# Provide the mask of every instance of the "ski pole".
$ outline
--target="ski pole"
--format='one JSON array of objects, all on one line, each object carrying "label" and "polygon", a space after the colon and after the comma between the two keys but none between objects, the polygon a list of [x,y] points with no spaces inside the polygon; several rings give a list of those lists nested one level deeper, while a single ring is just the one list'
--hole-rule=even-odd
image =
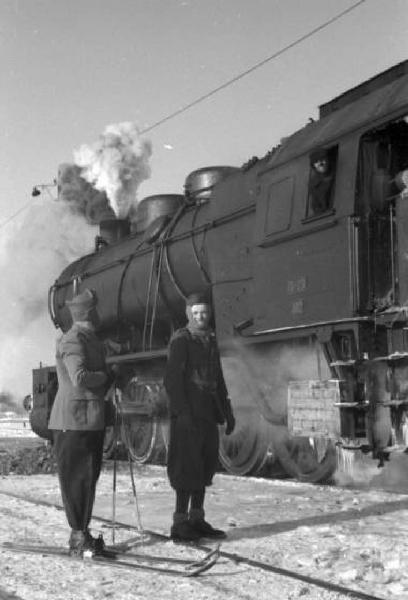
[{"label": "ski pole", "polygon": [[117,389],[115,385],[114,390],[115,418],[114,425],[114,442],[113,465],[113,479],[112,502],[112,544],[115,544],[116,513],[116,495],[117,473],[117,458],[118,436],[118,406]]}]

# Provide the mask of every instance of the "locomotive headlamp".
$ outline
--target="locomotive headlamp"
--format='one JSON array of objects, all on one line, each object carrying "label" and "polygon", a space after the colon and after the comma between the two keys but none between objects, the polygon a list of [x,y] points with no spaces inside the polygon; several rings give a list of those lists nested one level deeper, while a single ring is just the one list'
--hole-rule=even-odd
[{"label": "locomotive headlamp", "polygon": [[42,191],[45,190],[49,193],[52,198],[53,199],[54,199],[51,194],[50,189],[50,188],[54,187],[58,184],[55,178],[52,183],[35,185],[32,189],[31,196],[34,197],[41,195]]}]

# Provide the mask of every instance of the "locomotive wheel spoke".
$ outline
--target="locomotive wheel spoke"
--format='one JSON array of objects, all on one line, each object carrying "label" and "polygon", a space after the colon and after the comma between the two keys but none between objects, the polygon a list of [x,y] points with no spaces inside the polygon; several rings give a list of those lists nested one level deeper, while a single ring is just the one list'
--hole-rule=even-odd
[{"label": "locomotive wheel spoke", "polygon": [[149,461],[152,457],[156,442],[157,434],[157,421],[151,417],[145,416],[131,417],[127,416],[122,423],[122,439],[129,451],[131,458],[139,464],[143,464]]},{"label": "locomotive wheel spoke", "polygon": [[130,379],[122,393],[120,404],[121,434],[122,441],[128,450],[131,458],[137,463],[142,464],[157,460],[162,461],[165,453],[165,446],[161,430],[162,411],[161,393],[161,387],[159,383],[151,379],[145,380],[135,377]]},{"label": "locomotive wheel spoke", "polygon": [[333,474],[337,465],[336,450],[332,441],[321,438],[314,439],[303,437],[289,437],[280,441],[275,448],[279,461],[287,473],[296,479],[300,481],[313,483],[329,479]]},{"label": "locomotive wheel spoke", "polygon": [[221,428],[220,434],[220,443],[219,458],[222,465],[228,472],[238,475],[256,474],[263,466],[267,458],[268,444],[261,428],[258,428],[254,420],[241,418],[238,412],[236,428],[230,436],[226,436]]}]

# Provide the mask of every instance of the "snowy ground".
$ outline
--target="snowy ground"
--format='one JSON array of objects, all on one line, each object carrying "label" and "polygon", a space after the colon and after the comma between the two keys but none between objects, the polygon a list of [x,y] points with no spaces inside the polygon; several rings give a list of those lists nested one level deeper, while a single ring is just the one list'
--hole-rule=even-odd
[{"label": "snowy ground", "polygon": [[[364,489],[357,490],[251,478],[242,478],[217,474],[206,501],[208,520],[228,531],[228,538],[222,543],[223,550],[356,590],[387,600],[408,599],[408,494]],[[125,571],[107,567],[55,558],[17,554],[0,549],[0,598],[86,600],[113,598],[117,600],[139,599],[210,600],[216,599],[259,600],[344,600],[351,596],[223,558],[212,570],[195,579],[183,579],[140,571]],[[0,542],[8,541],[66,545],[68,532],[63,512],[51,507],[39,506],[2,494],[7,491],[51,502],[61,502],[56,475],[10,476],[0,478]],[[136,475],[137,497],[142,524],[147,529],[168,533],[173,509],[173,496],[162,467],[150,466],[137,469]],[[136,526],[137,516],[127,466],[122,464],[119,469],[117,485],[116,520]],[[108,466],[101,475],[94,514],[109,518],[112,513],[112,469]],[[176,556],[198,556],[199,551],[154,539],[139,547],[138,551]],[[94,529],[103,531],[106,541],[111,542],[111,529],[94,520]],[[116,532],[116,541],[136,535],[134,531],[119,528]]]}]

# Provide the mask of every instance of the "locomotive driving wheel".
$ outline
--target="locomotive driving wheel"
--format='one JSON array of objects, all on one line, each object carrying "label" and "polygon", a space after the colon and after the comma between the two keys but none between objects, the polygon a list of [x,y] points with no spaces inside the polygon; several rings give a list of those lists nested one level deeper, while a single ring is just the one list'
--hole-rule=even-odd
[{"label": "locomotive driving wheel", "polygon": [[159,417],[156,416],[158,400],[158,395],[160,391],[159,385],[154,382],[147,382],[139,381],[135,378],[129,382],[122,396],[121,407],[121,437],[123,442],[127,448],[132,459],[139,464],[143,464],[156,459],[162,454],[163,448],[163,442],[161,433]]},{"label": "locomotive driving wheel", "polygon": [[284,438],[274,444],[277,457],[282,466],[288,474],[299,481],[313,483],[324,481],[330,479],[336,469],[337,463],[337,458],[335,445],[331,440],[324,438],[292,437],[288,435]]},{"label": "locomotive driving wheel", "polygon": [[240,411],[236,411],[236,427],[231,435],[227,436],[220,427],[220,439],[219,458],[220,462],[227,472],[237,475],[243,475],[256,474],[263,466],[267,460],[269,443],[263,427],[262,416],[258,414],[252,415],[247,413],[240,415]]}]

